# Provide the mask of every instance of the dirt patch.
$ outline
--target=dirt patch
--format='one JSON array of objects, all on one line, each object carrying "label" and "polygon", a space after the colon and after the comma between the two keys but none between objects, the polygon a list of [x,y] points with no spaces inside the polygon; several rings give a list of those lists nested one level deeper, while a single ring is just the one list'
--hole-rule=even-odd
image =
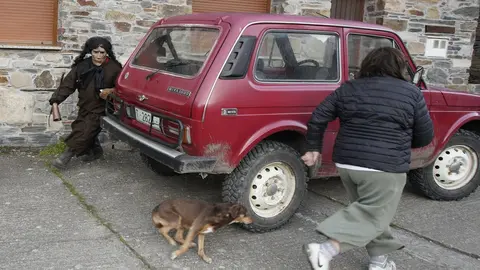
[{"label": "dirt patch", "polygon": [[214,171],[218,173],[230,173],[234,168],[235,167],[230,164],[229,165],[228,158],[229,157],[231,150],[230,145],[226,144],[217,143],[213,143],[205,146],[204,150],[204,154],[205,156],[214,157],[218,160],[217,161],[215,165]]},{"label": "dirt patch", "polygon": [[412,155],[411,159],[413,160],[411,166],[418,167],[422,167],[427,163],[429,163],[432,158],[431,157],[435,151],[436,149],[436,145],[435,140],[433,143],[425,147],[417,149],[413,149],[411,155]]}]

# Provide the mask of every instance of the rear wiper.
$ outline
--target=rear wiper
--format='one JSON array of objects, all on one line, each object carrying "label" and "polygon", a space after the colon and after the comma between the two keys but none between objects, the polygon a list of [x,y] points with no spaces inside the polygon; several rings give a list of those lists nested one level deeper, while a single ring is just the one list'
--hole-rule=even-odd
[{"label": "rear wiper", "polygon": [[174,67],[183,65],[187,65],[191,63],[189,61],[181,60],[172,60],[170,61],[169,61],[165,63],[165,67]]},{"label": "rear wiper", "polygon": [[146,80],[150,80],[152,76],[153,76],[162,70],[163,69],[159,69],[155,70],[154,72],[152,72],[145,77]]},{"label": "rear wiper", "polygon": [[[171,60],[166,62],[165,65],[166,68],[175,67],[177,66],[188,65],[190,64],[190,61],[187,61],[179,59],[180,60]],[[163,70],[163,69],[160,68],[147,75],[145,79],[148,80],[150,80],[152,76],[153,76],[159,72]]]}]

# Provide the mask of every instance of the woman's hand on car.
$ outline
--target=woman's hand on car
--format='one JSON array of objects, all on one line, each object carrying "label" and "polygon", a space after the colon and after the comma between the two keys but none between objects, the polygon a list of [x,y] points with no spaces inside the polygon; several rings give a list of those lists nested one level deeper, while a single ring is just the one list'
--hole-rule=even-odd
[{"label": "woman's hand on car", "polygon": [[99,96],[103,99],[106,99],[110,93],[111,94],[114,90],[114,88],[104,88],[106,89],[101,89],[100,92]]},{"label": "woman's hand on car", "polygon": [[310,152],[306,152],[301,158],[307,166],[312,166],[316,164],[317,162],[321,160],[321,156],[320,152],[314,151],[308,151]]}]

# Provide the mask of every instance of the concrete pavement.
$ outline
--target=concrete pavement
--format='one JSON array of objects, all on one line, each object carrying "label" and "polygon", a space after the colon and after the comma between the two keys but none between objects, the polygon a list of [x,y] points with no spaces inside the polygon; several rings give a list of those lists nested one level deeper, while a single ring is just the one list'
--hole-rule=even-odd
[{"label": "concrete pavement", "polygon": [[[217,177],[202,179],[196,176],[161,177],[150,171],[141,162],[137,152],[107,149],[105,160],[86,164],[74,159],[68,169],[58,174],[47,170],[41,158],[34,154],[23,152],[0,154],[0,245],[0,269],[203,269],[310,269],[301,250],[301,244],[314,240],[321,241],[325,239],[314,231],[316,224],[341,207],[346,200],[343,190],[338,180],[312,181],[306,202],[289,223],[280,229],[269,233],[259,234],[250,233],[235,226],[228,227],[206,237],[206,254],[214,259],[211,266],[200,260],[193,249],[172,262],[168,256],[174,249],[153,228],[150,217],[151,209],[163,199],[183,196],[214,201],[220,201],[220,182]],[[407,248],[392,255],[400,269],[480,269],[479,251],[480,231],[480,192],[474,193],[471,197],[459,202],[434,202],[414,194],[407,190],[395,221],[397,227],[393,232],[407,244]],[[334,259],[333,269],[365,269],[368,261],[365,250],[354,250]]]},{"label": "concrete pavement", "polygon": [[0,156],[0,269],[75,269],[99,267],[104,267],[112,269],[134,269],[142,267],[142,263],[126,248],[124,244],[86,210],[74,195],[65,187],[60,179],[46,169],[43,163],[32,157],[25,154],[20,155],[10,154]]}]

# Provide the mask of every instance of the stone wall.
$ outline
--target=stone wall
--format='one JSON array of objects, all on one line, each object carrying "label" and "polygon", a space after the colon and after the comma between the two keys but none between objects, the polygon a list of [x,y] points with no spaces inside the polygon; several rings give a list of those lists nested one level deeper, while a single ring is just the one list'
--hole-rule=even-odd
[{"label": "stone wall", "polygon": [[[426,71],[424,77],[429,84],[438,85],[460,90],[474,90],[468,84],[469,72],[475,39],[475,31],[479,14],[479,5],[478,0],[418,0],[414,1],[406,0],[366,0],[365,21],[384,25],[392,28],[402,37],[416,63],[425,67]],[[424,57],[427,37],[448,37],[448,49],[446,58],[438,57]]]},{"label": "stone wall", "polygon": [[48,117],[50,110],[48,102],[53,90],[58,86],[62,73],[68,72],[72,61],[80,51],[83,44],[89,37],[100,35],[110,39],[118,59],[124,63],[140,40],[152,24],[165,16],[170,16],[178,14],[191,13],[191,0],[81,0],[59,0],[58,39],[58,48],[48,48],[10,49],[6,47],[0,49],[0,145],[19,146],[40,146],[56,142],[60,136],[69,131],[69,125],[75,117],[77,112],[76,105],[77,99],[75,94],[60,105],[62,115],[64,119],[63,123],[50,122]]}]

